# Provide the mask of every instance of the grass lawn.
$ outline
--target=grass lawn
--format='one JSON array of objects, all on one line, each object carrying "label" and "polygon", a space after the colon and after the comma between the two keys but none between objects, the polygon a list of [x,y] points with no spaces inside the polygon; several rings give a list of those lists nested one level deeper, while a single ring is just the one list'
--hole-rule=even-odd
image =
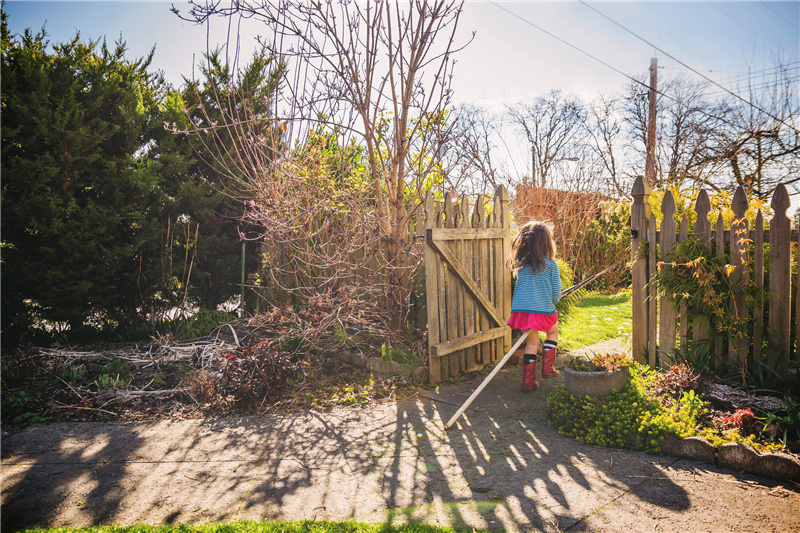
[{"label": "grass lawn", "polygon": [[462,531],[453,528],[422,525],[405,525],[393,526],[385,524],[369,524],[350,522],[301,521],[303,522],[243,522],[199,524],[193,525],[139,525],[123,527],[115,526],[100,526],[81,528],[71,528],[67,527],[46,529],[34,529],[26,530],[22,533],[181,533],[185,532],[212,533],[370,533],[455,533]]},{"label": "grass lawn", "polygon": [[590,294],[578,302],[559,325],[559,347],[565,349],[574,349],[619,337],[629,339],[631,332],[631,322],[632,316],[630,291],[623,291],[612,295]]}]

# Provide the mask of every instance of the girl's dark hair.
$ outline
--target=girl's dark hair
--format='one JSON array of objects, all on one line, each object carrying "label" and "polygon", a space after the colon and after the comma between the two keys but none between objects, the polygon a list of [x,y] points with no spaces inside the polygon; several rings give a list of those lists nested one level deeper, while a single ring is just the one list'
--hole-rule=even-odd
[{"label": "girl's dark hair", "polygon": [[542,272],[547,266],[545,258],[555,259],[555,251],[556,249],[551,230],[546,224],[536,221],[530,221],[521,227],[514,243],[514,257],[516,269],[520,269],[529,266],[536,272]]}]

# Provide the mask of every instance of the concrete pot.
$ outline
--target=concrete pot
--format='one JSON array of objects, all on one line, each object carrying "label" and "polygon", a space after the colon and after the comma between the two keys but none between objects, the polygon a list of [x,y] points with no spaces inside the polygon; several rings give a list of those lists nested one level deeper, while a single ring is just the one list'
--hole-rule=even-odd
[{"label": "concrete pot", "polygon": [[623,367],[619,369],[610,371],[577,371],[567,367],[563,369],[564,377],[564,383],[569,393],[577,397],[589,396],[598,398],[602,398],[608,395],[614,389],[620,390],[624,387],[629,378],[629,371],[628,367]]}]

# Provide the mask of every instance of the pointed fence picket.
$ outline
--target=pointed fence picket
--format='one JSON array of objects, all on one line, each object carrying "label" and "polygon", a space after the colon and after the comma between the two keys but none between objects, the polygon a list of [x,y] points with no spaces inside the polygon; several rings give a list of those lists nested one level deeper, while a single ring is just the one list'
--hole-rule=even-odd
[{"label": "pointed fence picket", "polygon": [[[499,360],[510,345],[511,330],[505,322],[510,314],[511,292],[511,271],[506,259],[510,252],[510,217],[508,213],[509,192],[501,185],[492,199],[480,196],[472,200],[465,195],[457,200],[447,193],[442,203],[436,203],[429,192],[424,202],[425,218],[425,259],[430,378],[434,384],[463,372],[479,370],[489,363]],[[491,207],[491,213],[487,215],[487,205]]]},{"label": "pointed fence picket", "polygon": [[[685,350],[690,343],[706,343],[713,355],[712,364],[718,372],[737,371],[762,363],[781,371],[800,358],[800,344],[792,330],[792,320],[796,321],[794,331],[800,331],[800,293],[792,276],[792,258],[800,245],[800,236],[786,214],[790,201],[786,188],[782,183],[776,188],[770,204],[773,215],[766,230],[763,214],[758,210],[751,229],[745,214],[749,206],[744,189],[740,186],[735,193],[730,207],[735,216],[729,230],[725,230],[722,214],[717,212],[713,229],[710,221],[711,209],[708,194],[700,190],[694,207],[698,219],[690,230],[686,214],[682,218],[678,232],[675,219],[676,207],[671,191],[665,194],[661,207],[663,218],[660,231],[650,213],[649,185],[639,176],[632,187],[633,202],[631,212],[633,331],[632,345],[635,359],[652,367],[670,365],[675,351]],[[749,304],[741,294],[735,296],[734,311],[738,318],[749,324],[747,336],[725,338],[713,334],[716,324],[697,320],[689,322],[685,306],[676,309],[672,295],[658,290],[651,278],[663,258],[672,250],[676,243],[687,239],[690,233],[712,245],[710,253],[724,257],[731,268],[730,281],[733,286],[752,286],[756,299]],[[769,254],[769,278],[765,287],[765,253]],[[793,290],[795,304],[794,315],[792,311]],[[766,345],[770,347],[765,353],[762,347]]]}]

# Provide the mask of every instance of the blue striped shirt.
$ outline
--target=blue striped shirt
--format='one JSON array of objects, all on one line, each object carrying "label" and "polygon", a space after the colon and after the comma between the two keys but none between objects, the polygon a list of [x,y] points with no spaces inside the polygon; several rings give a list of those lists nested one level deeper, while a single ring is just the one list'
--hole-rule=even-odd
[{"label": "blue striped shirt", "polygon": [[555,304],[559,301],[562,288],[558,267],[554,260],[545,257],[546,267],[542,272],[535,273],[530,266],[522,268],[518,271],[516,284],[513,295],[511,312],[521,312],[543,314],[553,314],[555,310]]}]

